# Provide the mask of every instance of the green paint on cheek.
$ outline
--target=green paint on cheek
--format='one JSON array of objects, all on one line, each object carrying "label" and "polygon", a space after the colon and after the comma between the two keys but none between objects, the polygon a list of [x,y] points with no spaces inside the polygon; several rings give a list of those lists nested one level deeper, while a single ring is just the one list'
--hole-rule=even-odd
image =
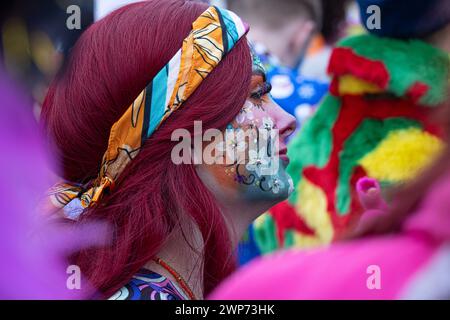
[{"label": "green paint on cheek", "polygon": [[249,201],[270,201],[275,204],[288,198],[290,186],[290,178],[286,171],[285,166],[280,159],[279,161],[277,173],[270,175],[263,175],[259,176],[255,171],[250,170],[246,170],[246,177],[255,177],[255,181],[250,185],[244,185],[244,189],[243,197]]}]

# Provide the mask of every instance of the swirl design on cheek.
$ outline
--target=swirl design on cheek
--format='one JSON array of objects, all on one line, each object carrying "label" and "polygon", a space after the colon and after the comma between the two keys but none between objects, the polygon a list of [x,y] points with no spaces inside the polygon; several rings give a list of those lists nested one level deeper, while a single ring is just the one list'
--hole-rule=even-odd
[{"label": "swirl design on cheek", "polygon": [[225,166],[227,169],[225,170],[228,175],[233,175],[235,181],[239,184],[249,186],[253,185],[265,192],[272,192],[276,194],[279,192],[280,188],[284,187],[284,183],[275,177],[277,173],[267,174],[267,169],[268,171],[277,159],[274,159],[273,145],[273,133],[275,126],[273,120],[269,116],[263,117],[261,126],[256,125],[261,121],[254,117],[252,111],[255,106],[253,103],[247,100],[243,108],[235,120],[236,127],[231,124],[228,126],[228,130],[233,130],[237,132],[247,131],[246,137],[253,139],[253,144],[245,144],[246,147],[245,154],[248,155],[243,158],[236,157],[233,163]]}]

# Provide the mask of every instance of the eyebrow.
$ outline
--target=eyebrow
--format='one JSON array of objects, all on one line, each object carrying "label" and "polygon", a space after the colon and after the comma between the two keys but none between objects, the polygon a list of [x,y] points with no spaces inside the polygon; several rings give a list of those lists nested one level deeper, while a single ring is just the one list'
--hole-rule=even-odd
[{"label": "eyebrow", "polygon": [[266,81],[265,81],[261,84],[263,85],[259,85],[258,89],[252,92],[250,92],[250,97],[256,99],[260,98],[267,94],[271,92],[272,87],[270,83]]},{"label": "eyebrow", "polygon": [[257,68],[253,68],[252,73],[252,75],[257,76],[261,76],[263,77],[263,81],[266,82],[267,80],[267,76],[265,71],[258,67]]}]

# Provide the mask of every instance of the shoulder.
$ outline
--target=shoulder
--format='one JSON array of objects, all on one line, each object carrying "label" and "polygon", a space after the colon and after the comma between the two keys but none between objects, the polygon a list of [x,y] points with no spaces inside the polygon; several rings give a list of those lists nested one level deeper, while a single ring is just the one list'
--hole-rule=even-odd
[{"label": "shoulder", "polygon": [[165,277],[151,271],[142,269],[138,272],[128,283],[108,299],[111,300],[186,300],[188,299],[178,286]]}]

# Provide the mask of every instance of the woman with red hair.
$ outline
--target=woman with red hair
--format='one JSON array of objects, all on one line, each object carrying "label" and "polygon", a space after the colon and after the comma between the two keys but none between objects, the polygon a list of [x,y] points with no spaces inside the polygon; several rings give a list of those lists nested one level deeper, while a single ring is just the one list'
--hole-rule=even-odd
[{"label": "woman with red hair", "polygon": [[[181,0],[137,2],[119,9],[91,26],[76,43],[66,68],[50,87],[42,111],[42,124],[59,160],[65,182],[51,191],[51,203],[75,223],[101,220],[107,222],[113,229],[109,246],[81,251],[70,258],[104,299],[200,299],[235,269],[234,249],[247,226],[253,219],[278,202],[286,199],[291,191],[291,180],[285,171],[287,163],[285,140],[295,128],[295,119],[284,112],[269,96],[270,86],[266,81],[265,73],[257,58],[253,56],[245,37],[248,27],[232,12],[200,3]],[[193,142],[197,155],[199,147],[203,157],[209,149],[213,158],[227,161],[178,161],[173,158],[180,143],[175,137],[179,129],[196,139],[214,129],[226,136],[225,140],[216,139],[217,134],[201,143]],[[253,138],[258,145],[256,150],[249,147]],[[244,157],[236,156],[237,151],[248,151]],[[201,120],[201,132],[196,129]]]}]

